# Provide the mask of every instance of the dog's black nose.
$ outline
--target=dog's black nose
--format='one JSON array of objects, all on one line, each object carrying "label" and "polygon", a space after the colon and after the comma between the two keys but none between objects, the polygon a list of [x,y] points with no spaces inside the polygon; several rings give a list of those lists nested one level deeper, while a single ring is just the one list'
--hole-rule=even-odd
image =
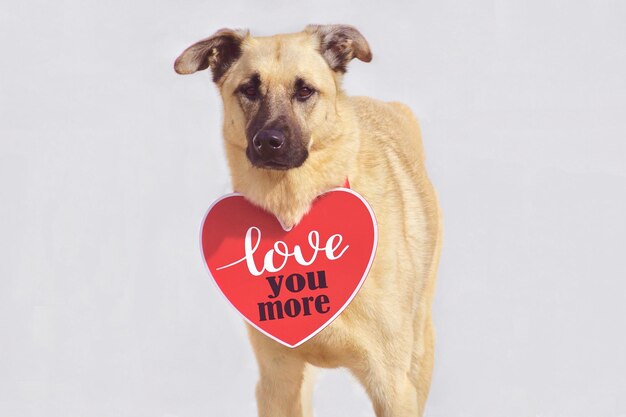
[{"label": "dog's black nose", "polygon": [[289,129],[273,128],[264,128],[256,132],[249,142],[245,152],[248,159],[253,165],[259,168],[279,170],[285,170],[301,166],[308,157],[308,151],[301,139],[297,136],[293,136]]},{"label": "dog's black nose", "polygon": [[252,141],[255,150],[262,158],[270,158],[278,153],[285,143],[285,136],[281,131],[268,129],[269,130],[262,130],[256,133]]}]

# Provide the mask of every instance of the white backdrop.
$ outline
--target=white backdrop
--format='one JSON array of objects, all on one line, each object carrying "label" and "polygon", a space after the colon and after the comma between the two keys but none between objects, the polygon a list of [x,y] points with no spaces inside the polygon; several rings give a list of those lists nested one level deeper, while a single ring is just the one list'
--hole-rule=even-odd
[{"label": "white backdrop", "polygon": [[[220,138],[221,101],[206,72],[182,78],[172,70],[173,60],[187,45],[223,27],[247,27],[259,35],[301,30],[307,23],[350,23],[360,28],[371,44],[375,59],[369,65],[354,61],[344,81],[349,93],[407,102],[421,119],[431,177],[438,190],[445,215],[445,241],[434,313],[438,334],[436,369],[427,417],[626,417],[626,221],[626,3],[619,1],[406,1],[393,4],[374,1],[146,1],[1,1],[0,14],[0,416],[137,417],[253,416],[256,368],[242,323],[218,293],[204,270],[198,246],[199,223],[210,201],[231,189]],[[344,370],[321,373],[315,398],[316,416],[374,416],[364,392]]]}]

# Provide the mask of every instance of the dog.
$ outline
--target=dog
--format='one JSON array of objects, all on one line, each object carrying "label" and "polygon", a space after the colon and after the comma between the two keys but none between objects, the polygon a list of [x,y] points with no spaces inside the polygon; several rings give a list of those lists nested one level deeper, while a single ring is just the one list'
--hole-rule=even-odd
[{"label": "dog", "polygon": [[221,95],[224,110],[223,137],[233,188],[254,204],[272,213],[287,227],[296,225],[307,212],[316,197],[346,181],[370,203],[378,221],[379,237],[375,259],[363,287],[342,314],[321,332],[302,345],[293,349],[283,346],[248,325],[249,338],[258,363],[260,377],[256,391],[259,417],[311,417],[314,368],[345,367],[360,381],[370,398],[377,417],[422,416],[430,387],[434,356],[434,330],[430,315],[442,238],[441,214],[436,194],[426,172],[419,124],[409,108],[404,104],[346,95],[340,86],[350,60],[370,62],[373,57],[367,41],[357,29],[348,25],[308,25],[302,32],[255,38],[246,30],[223,29],[187,48],[175,61],[175,72],[189,74],[209,68]]}]

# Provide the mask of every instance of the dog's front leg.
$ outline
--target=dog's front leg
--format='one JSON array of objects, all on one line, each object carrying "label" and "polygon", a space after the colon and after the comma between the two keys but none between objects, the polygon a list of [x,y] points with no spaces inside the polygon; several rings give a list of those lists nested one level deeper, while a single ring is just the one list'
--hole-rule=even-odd
[{"label": "dog's front leg", "polygon": [[308,409],[303,413],[302,393],[305,368],[305,362],[297,356],[294,351],[279,344],[251,328],[249,332],[259,367],[260,378],[257,384],[256,394],[259,417],[306,417],[310,415]]},{"label": "dog's front leg", "polygon": [[408,360],[404,360],[400,357],[408,355],[397,354],[402,350],[399,348],[393,351],[399,356],[389,355],[377,357],[373,355],[367,358],[361,365],[351,369],[354,375],[358,378],[365,388],[371,400],[377,417],[418,417],[422,415],[415,385],[411,381],[408,374]]}]

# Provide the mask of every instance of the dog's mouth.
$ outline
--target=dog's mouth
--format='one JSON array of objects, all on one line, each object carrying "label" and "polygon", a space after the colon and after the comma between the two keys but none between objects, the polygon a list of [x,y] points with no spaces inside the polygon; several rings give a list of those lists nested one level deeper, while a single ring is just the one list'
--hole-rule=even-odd
[{"label": "dog's mouth", "polygon": [[268,161],[261,164],[257,164],[256,166],[260,168],[276,170],[287,170],[296,167],[290,165],[278,162],[272,161]]},{"label": "dog's mouth", "polygon": [[250,150],[250,146],[246,151],[246,156],[253,166],[263,169],[272,170],[285,171],[302,166],[308,157],[308,151],[306,150],[295,155],[291,155],[277,156],[265,159],[261,157],[256,153]]}]

